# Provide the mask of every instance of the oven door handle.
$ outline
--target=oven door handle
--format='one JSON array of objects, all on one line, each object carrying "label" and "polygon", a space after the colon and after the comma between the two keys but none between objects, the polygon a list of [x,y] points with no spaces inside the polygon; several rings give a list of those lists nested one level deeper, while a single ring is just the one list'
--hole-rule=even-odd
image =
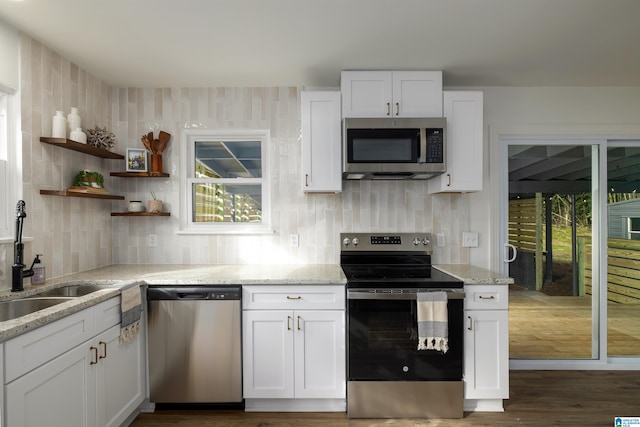
[{"label": "oven door handle", "polygon": [[[347,299],[356,300],[417,300],[417,292],[373,292],[366,290],[347,290]],[[452,300],[464,299],[466,293],[462,290],[452,289],[444,289],[440,291],[443,291],[447,293],[447,299]]]}]

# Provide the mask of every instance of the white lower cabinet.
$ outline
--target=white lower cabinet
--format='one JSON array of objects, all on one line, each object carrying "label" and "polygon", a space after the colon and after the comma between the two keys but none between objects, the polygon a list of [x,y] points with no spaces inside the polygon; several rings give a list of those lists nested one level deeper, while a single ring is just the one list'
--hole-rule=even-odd
[{"label": "white lower cabinet", "polygon": [[[8,426],[63,426],[67,427],[118,426],[125,422],[143,401],[145,380],[144,341],[142,332],[128,343],[119,344],[120,325],[113,323],[112,313],[120,310],[118,297],[59,320],[5,342],[5,372],[10,374],[4,389],[6,404],[5,419]],[[75,328],[93,337],[79,344],[70,345],[66,349],[58,347],[47,354],[47,340],[61,333],[65,336],[74,335],[67,333]],[[13,362],[21,360],[41,359],[43,354],[48,360],[34,368],[28,364]]]},{"label": "white lower cabinet", "polygon": [[[325,291],[311,291],[312,287],[296,287],[301,293],[287,292],[286,287],[267,287],[262,286],[244,291],[243,330],[243,392],[246,410],[265,411],[275,410],[344,411],[346,394],[344,287],[336,287],[337,296]],[[327,299],[336,301],[326,303],[327,309],[291,309],[292,307],[321,306]],[[274,309],[265,309],[262,295],[268,296]],[[258,297],[244,299],[247,294]],[[262,309],[251,309],[257,305]]]},{"label": "white lower cabinet", "polygon": [[509,355],[508,350],[508,288],[503,285],[473,285],[465,287],[465,319],[466,319],[464,344],[465,352],[464,368],[465,398],[465,410],[486,411],[503,411],[502,400],[508,398]]},{"label": "white lower cabinet", "polygon": [[98,341],[100,346],[106,345],[106,357],[97,364],[97,378],[98,426],[120,426],[138,407],[145,398],[145,363],[144,340],[142,331],[137,336],[127,343],[119,343],[120,327],[119,325],[110,329],[100,336]]}]

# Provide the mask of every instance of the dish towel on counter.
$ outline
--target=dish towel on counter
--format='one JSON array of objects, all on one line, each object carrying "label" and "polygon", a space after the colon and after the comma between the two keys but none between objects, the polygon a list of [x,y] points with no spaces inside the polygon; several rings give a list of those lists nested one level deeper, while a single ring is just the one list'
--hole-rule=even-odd
[{"label": "dish towel on counter", "polygon": [[120,343],[128,342],[136,336],[140,330],[140,322],[142,307],[142,302],[140,286],[137,282],[121,290],[121,322]]},{"label": "dish towel on counter", "polygon": [[448,351],[448,320],[447,297],[446,292],[436,291],[432,292],[417,292],[417,299],[418,350],[436,350],[445,353]]}]

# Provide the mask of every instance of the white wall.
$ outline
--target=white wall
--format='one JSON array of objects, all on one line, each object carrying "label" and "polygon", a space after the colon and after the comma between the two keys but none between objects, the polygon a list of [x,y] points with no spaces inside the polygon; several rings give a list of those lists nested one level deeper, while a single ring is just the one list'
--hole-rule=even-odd
[{"label": "white wall", "polygon": [[470,263],[476,265],[497,270],[501,268],[504,255],[498,235],[500,229],[498,187],[501,177],[499,136],[506,134],[539,135],[628,135],[637,139],[640,135],[640,87],[534,87],[518,88],[496,87],[478,88],[484,92],[485,144],[485,164],[484,191],[470,195],[469,200],[471,207],[470,228],[481,233],[480,247],[470,249]]}]

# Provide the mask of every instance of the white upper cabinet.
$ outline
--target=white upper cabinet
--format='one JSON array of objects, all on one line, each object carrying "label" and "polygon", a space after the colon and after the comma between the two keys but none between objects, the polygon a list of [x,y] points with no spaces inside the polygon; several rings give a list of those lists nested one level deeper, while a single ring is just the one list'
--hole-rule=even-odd
[{"label": "white upper cabinet", "polygon": [[442,117],[442,71],[343,71],[341,75],[342,109],[343,117],[358,117],[362,118],[383,117]]},{"label": "white upper cabinet", "polygon": [[443,96],[444,115],[446,119],[446,172],[429,180],[428,188],[429,193],[456,192],[474,192],[482,190],[483,170],[483,93],[476,91],[444,91]]},{"label": "white upper cabinet", "polygon": [[308,193],[317,192],[341,192],[342,188],[341,140],[340,91],[310,91],[301,93],[302,160],[303,180],[303,191]]}]

